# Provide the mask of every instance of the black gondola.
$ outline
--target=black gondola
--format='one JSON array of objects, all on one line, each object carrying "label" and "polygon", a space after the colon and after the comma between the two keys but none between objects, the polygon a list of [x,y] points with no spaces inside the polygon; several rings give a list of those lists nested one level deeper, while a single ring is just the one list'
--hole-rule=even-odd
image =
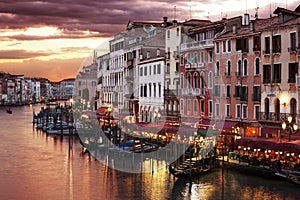
[{"label": "black gondola", "polygon": [[10,108],[7,110],[8,115],[9,114],[12,114],[12,112]]}]

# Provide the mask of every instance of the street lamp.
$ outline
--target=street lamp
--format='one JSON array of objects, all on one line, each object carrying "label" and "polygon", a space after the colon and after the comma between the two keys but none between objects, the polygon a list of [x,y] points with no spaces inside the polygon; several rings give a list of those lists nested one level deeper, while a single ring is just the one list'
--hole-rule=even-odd
[{"label": "street lamp", "polygon": [[73,105],[74,99],[72,98],[71,97],[69,101],[70,103],[71,108]]},{"label": "street lamp", "polygon": [[298,125],[297,124],[292,122],[293,120],[292,116],[288,116],[288,118],[287,122],[283,121],[282,124],[282,129],[284,130],[288,129],[288,141],[290,141],[290,138],[291,134],[295,133],[298,129]]}]

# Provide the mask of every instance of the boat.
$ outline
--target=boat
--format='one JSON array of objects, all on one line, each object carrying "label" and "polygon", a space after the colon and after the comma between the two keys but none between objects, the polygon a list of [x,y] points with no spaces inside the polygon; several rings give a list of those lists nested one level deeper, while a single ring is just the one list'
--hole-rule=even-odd
[{"label": "boat", "polygon": [[275,174],[275,175],[283,178],[284,179],[289,181],[290,182],[294,183],[298,185],[300,185],[300,172],[291,172],[285,171],[287,172],[281,171],[277,171]]},{"label": "boat", "polygon": [[181,178],[179,179],[186,178],[191,178],[191,177],[203,175],[211,171],[212,169],[212,167],[208,166],[195,167],[189,168],[180,168],[176,167],[173,165],[169,165],[169,170],[171,174],[172,174],[176,177]]},{"label": "boat", "polygon": [[8,114],[12,114],[12,110],[11,112],[10,107],[7,111]]}]

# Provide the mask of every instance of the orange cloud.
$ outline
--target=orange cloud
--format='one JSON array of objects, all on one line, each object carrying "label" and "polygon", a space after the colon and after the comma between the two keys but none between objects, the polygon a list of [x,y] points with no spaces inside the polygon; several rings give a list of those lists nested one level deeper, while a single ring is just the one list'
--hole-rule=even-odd
[{"label": "orange cloud", "polygon": [[55,59],[47,61],[37,60],[33,59],[20,62],[0,63],[0,71],[4,71],[13,74],[23,74],[27,77],[45,77],[52,81],[59,81],[66,78],[75,78],[77,73],[80,68],[82,63],[85,59],[86,58],[77,58],[75,59],[70,59],[66,60],[60,59]]}]

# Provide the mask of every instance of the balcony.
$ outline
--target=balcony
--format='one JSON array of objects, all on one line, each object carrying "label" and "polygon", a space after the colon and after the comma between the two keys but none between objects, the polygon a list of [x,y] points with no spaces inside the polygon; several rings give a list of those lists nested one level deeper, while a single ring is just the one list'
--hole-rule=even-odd
[{"label": "balcony", "polygon": [[198,66],[196,67],[201,68],[205,68],[205,63],[198,63]]},{"label": "balcony", "polygon": [[178,98],[178,91],[176,90],[165,89],[164,92],[164,96],[167,97],[174,97]]},{"label": "balcony", "polygon": [[205,94],[205,88],[184,88],[181,90],[181,94],[184,96],[190,95],[197,96],[204,96]]},{"label": "balcony", "polygon": [[191,63],[191,68],[197,68],[197,63]]},{"label": "balcony", "polygon": [[294,114],[286,113],[268,112],[259,112],[258,119],[260,121],[270,121],[277,122],[281,123],[282,121],[286,120],[288,116],[292,116],[294,118],[298,117]]},{"label": "balcony", "polygon": [[167,110],[166,113],[167,116],[179,116],[180,115],[180,111],[171,110]]},{"label": "balcony", "polygon": [[185,64],[185,69],[190,69],[191,67],[191,65],[189,64]]},{"label": "balcony", "polygon": [[182,51],[186,51],[195,49],[199,49],[212,48],[214,46],[213,41],[213,39],[206,39],[208,40],[196,41],[190,42],[181,44],[181,49]]}]

